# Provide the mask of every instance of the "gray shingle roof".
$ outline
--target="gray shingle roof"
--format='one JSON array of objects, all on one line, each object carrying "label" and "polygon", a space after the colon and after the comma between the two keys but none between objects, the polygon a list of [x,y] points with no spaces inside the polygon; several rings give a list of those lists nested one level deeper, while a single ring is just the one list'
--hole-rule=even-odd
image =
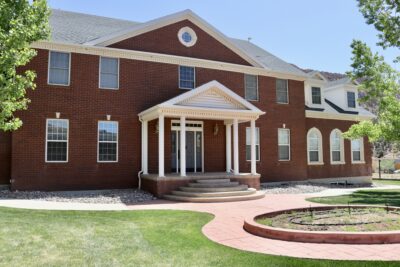
[{"label": "gray shingle roof", "polygon": [[50,23],[52,31],[51,40],[58,42],[80,44],[108,35],[134,27],[141,23],[130,21],[110,18],[67,11],[53,9],[50,18]]},{"label": "gray shingle roof", "polygon": [[[82,44],[102,37],[111,35],[122,31],[129,30],[142,23],[98,16],[55,9],[53,8],[50,19],[50,23],[52,30],[52,41],[65,43]],[[246,53],[252,58],[264,67],[272,71],[287,73],[297,75],[306,75],[303,71],[284,61],[252,43],[244,40],[229,38],[233,44]]]},{"label": "gray shingle roof", "polygon": [[246,52],[254,59],[267,69],[280,72],[289,73],[296,75],[305,75],[305,73],[301,70],[288,63],[274,55],[270,53],[256,45],[246,40],[243,40],[231,38],[229,39],[237,46]]}]

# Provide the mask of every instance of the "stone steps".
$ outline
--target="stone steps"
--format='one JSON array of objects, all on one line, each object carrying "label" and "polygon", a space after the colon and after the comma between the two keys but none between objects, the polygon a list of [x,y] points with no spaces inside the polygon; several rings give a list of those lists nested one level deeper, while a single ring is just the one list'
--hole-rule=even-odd
[{"label": "stone steps", "polygon": [[181,187],[177,190],[172,191],[171,194],[165,195],[164,198],[173,201],[196,202],[219,202],[240,201],[258,199],[264,197],[264,192],[260,192],[253,188],[248,188],[248,186],[239,184],[239,182],[231,181],[230,179],[224,178],[217,179],[215,178],[209,177],[206,179],[199,179],[192,182],[185,186]]},{"label": "stone steps", "polygon": [[234,196],[249,195],[255,193],[257,190],[253,188],[248,188],[247,190],[243,191],[236,191],[216,192],[197,192],[177,191],[172,191],[172,195],[191,197],[219,197]]},{"label": "stone steps", "polygon": [[189,187],[202,188],[218,188],[231,187],[235,187],[239,185],[239,182],[223,182],[205,183],[201,183],[197,182],[195,183],[189,183],[188,185]]},{"label": "stone steps", "polygon": [[242,196],[243,195],[236,196],[214,197],[189,197],[173,195],[165,195],[164,198],[168,200],[176,201],[191,202],[205,203],[210,202],[225,202],[242,201],[260,199],[264,197],[265,193],[260,191],[256,191],[256,192],[250,195],[246,195]]}]

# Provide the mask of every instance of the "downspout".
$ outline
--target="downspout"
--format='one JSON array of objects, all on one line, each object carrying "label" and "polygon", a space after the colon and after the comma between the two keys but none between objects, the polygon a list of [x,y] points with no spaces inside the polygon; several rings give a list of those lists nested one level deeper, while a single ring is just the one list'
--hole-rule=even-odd
[{"label": "downspout", "polygon": [[[143,174],[143,171],[142,166],[143,166],[141,163],[141,169],[138,173],[138,188],[136,189],[141,190],[141,174]],[[139,121],[140,121],[142,125],[143,121],[139,116]],[[142,161],[144,160],[142,159],[141,159]],[[141,154],[142,156],[142,153]]]}]

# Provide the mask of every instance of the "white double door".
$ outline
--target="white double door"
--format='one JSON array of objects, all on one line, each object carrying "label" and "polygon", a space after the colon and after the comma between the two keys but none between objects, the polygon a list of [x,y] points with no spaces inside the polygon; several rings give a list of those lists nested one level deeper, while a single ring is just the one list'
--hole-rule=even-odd
[{"label": "white double door", "polygon": [[[203,123],[196,121],[186,121],[186,147],[185,145],[186,152],[186,172],[203,172]],[[171,161],[172,172],[180,172],[180,126],[179,121],[172,121],[171,136],[171,152],[172,154]]]}]

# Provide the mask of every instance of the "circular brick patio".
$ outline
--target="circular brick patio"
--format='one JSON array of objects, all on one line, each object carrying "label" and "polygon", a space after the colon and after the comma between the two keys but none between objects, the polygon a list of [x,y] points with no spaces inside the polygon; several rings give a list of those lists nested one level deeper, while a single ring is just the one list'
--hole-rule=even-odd
[{"label": "circular brick patio", "polygon": [[287,256],[303,258],[342,260],[400,260],[400,244],[366,245],[329,244],[291,242],[271,239],[255,236],[248,233],[243,229],[244,219],[253,216],[263,213],[286,209],[314,206],[320,206],[306,201],[306,195],[267,195],[262,199],[250,201],[222,203],[177,203],[166,201],[158,201],[153,204],[143,205],[135,205],[128,207],[133,210],[140,209],[164,209],[187,210],[206,212],[216,215],[214,219],[203,227],[202,232],[211,240],[223,245],[243,250],[274,255]]}]

